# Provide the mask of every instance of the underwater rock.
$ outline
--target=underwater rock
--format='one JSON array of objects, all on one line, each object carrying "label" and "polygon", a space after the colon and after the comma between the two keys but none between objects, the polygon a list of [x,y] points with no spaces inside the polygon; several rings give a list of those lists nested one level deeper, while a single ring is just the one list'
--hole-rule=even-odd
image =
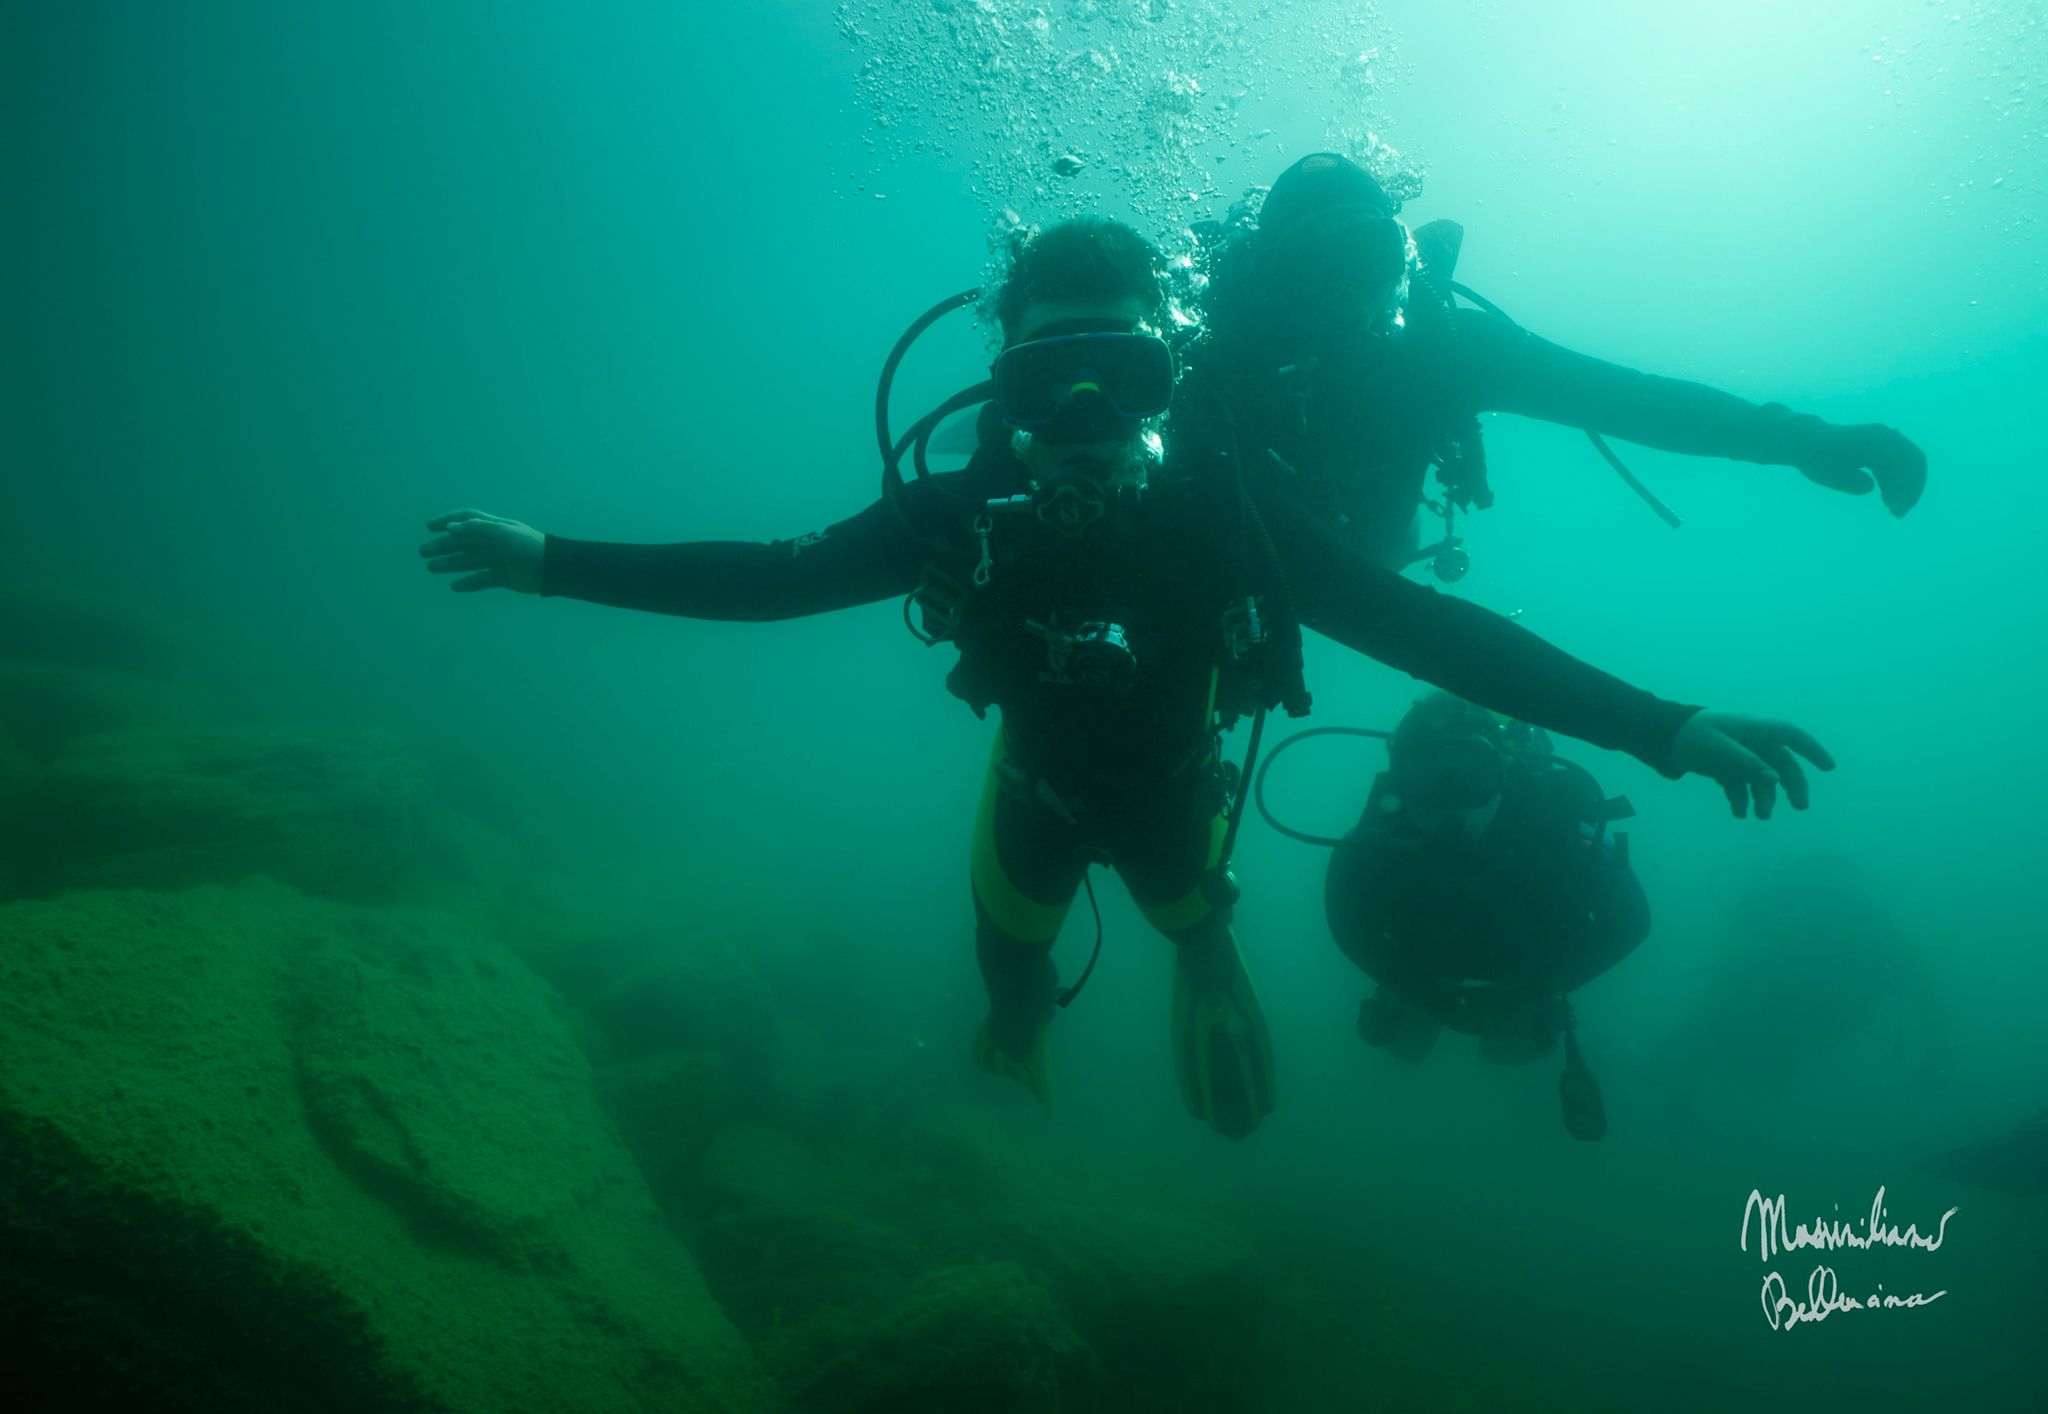
[{"label": "underwater rock", "polygon": [[126,887],[167,888],[267,874],[311,894],[357,903],[455,901],[465,894],[491,896],[508,887],[519,855],[512,843],[440,807],[427,791],[419,766],[395,744],[378,737],[343,733],[216,729],[127,729],[82,737],[48,766],[32,806],[42,853],[43,889]]},{"label": "underwater rock", "polygon": [[[580,1010],[647,963],[651,956],[673,950],[690,930],[677,924],[690,916],[686,901],[633,898],[628,891],[637,880],[629,869],[620,874],[606,871],[551,868],[522,877],[506,900],[498,928],[507,945],[570,1004]],[[621,1058],[596,1020],[587,1016],[594,1055],[606,1060]]]},{"label": "underwater rock", "polygon": [[689,938],[679,926],[674,940],[593,999],[585,1011],[604,1039],[609,1057],[625,1063],[675,1049],[712,1050],[725,1056],[736,1089],[754,1096],[768,1083],[775,1046],[775,1012],[768,990],[749,964],[730,946],[718,939]]},{"label": "underwater rock", "polygon": [[34,594],[0,597],[0,660],[110,669],[149,676],[165,676],[174,660],[162,631],[130,606],[50,599]]},{"label": "underwater rock", "polygon": [[890,1135],[889,1151],[892,1161],[889,1191],[896,1203],[913,1207],[928,1220],[954,1210],[976,1210],[1009,1207],[1022,1188],[1008,1168],[1009,1157],[981,1126],[988,1113],[986,1108],[926,1103],[908,1114],[904,1123]]},{"label": "underwater rock", "polygon": [[28,892],[30,879],[30,857],[33,844],[29,823],[29,802],[39,775],[37,766],[17,745],[4,726],[0,726],[0,902]]},{"label": "underwater rock", "polygon": [[316,938],[299,950],[285,979],[296,1078],[309,1127],[342,1168],[409,1221],[423,1241],[476,1252],[515,1267],[560,1271],[569,1260],[561,1241],[578,1211],[595,1199],[622,1156],[595,1109],[588,1065],[559,1025],[536,1021],[550,1009],[539,983],[498,948],[478,945],[455,920],[435,915],[392,914]]},{"label": "underwater rock", "polygon": [[595,1073],[600,1101],[634,1156],[653,1193],[667,1206],[680,1207],[696,1163],[732,1110],[731,1082],[724,1057],[713,1051],[675,1050],[627,1063],[599,1067]]},{"label": "underwater rock", "polygon": [[0,906],[0,1293],[12,1386],[76,1391],[66,1406],[239,1411],[561,1411],[651,1408],[747,1412],[776,1407],[766,1377],[708,1294],[692,1257],[673,1237],[596,1104],[588,1071],[539,981],[506,952],[446,916],[374,912],[310,899],[273,882],[170,893],[85,892]]},{"label": "underwater rock", "polygon": [[699,1167],[698,1181],[708,1211],[724,1205],[749,1206],[792,1206],[832,1200],[836,1192],[830,1176],[811,1150],[792,1137],[764,1126],[750,1125],[725,1129],[712,1141]]},{"label": "underwater rock", "polygon": [[[1279,1290],[1245,1238],[1226,1226],[1159,1216],[1151,1210],[1049,1203],[1035,1191],[1045,1176],[1014,1172],[996,1136],[980,1132],[970,1109],[931,1105],[871,1148],[830,1150],[830,1164],[790,1135],[756,1126],[726,1130],[707,1149],[692,1210],[704,1219],[692,1242],[714,1294],[803,1408],[1071,1408],[1077,1393],[1048,1396],[1035,1385],[1016,1407],[1001,1386],[986,1395],[994,1404],[968,1397],[945,1364],[911,1373],[894,1365],[898,1353],[875,1314],[907,1304],[921,1272],[1007,1267],[1047,1299],[1063,1333],[1084,1345],[1100,1407],[1132,1412],[1262,1407],[1269,1369],[1245,1353],[1276,1342],[1284,1315]],[[851,1394],[826,1391],[827,1384],[849,1378]]]},{"label": "underwater rock", "polygon": [[157,630],[128,611],[104,606],[47,601],[32,595],[0,598],[0,737],[10,737],[31,758],[45,761],[82,736],[145,721],[195,720],[199,705],[187,690],[165,680],[172,658]]},{"label": "underwater rock", "polygon": [[1258,1407],[1259,1362],[1244,1359],[1244,1352],[1274,1320],[1277,1297],[1246,1240],[1226,1227],[1161,1216],[1148,1210],[1013,1203],[926,1235],[944,1261],[1012,1260],[1052,1294],[1062,1315],[1099,1358],[1112,1407],[1127,1411]]},{"label": "underwater rock", "polygon": [[203,704],[185,688],[151,677],[112,669],[0,659],[0,725],[32,759],[49,760],[83,737],[145,722],[159,725],[200,720]]},{"label": "underwater rock", "polygon": [[188,1202],[172,1186],[111,1167],[65,1126],[0,1105],[0,1305],[0,1347],[15,1394],[37,1408],[215,1411],[303,1410],[317,1412],[440,1410],[454,1406],[432,1395],[383,1349],[364,1303],[319,1272],[275,1251],[260,1237],[204,1204]]},{"label": "underwater rock", "polygon": [[694,1250],[722,1306],[775,1367],[807,1371],[837,1349],[844,1312],[867,1312],[905,1287],[932,1264],[928,1250],[912,1235],[832,1202],[733,1207],[717,1212],[694,1238]]},{"label": "underwater rock", "polygon": [[923,1084],[919,1069],[920,1051],[907,1037],[896,1047],[833,1045],[805,1023],[782,1017],[776,1023],[772,1064],[762,1102],[764,1111],[823,1149],[895,1147],[905,1127],[914,1124],[930,1102],[929,1086]]},{"label": "underwater rock", "polygon": [[908,1410],[972,1410],[979,1414],[1061,1414],[1102,1408],[1100,1371],[1092,1353],[1062,1319],[1050,1295],[1013,1262],[939,1268],[922,1277],[885,1308],[867,1318],[844,1354],[822,1366],[796,1393],[795,1405],[808,1414],[895,1414]]},{"label": "underwater rock", "polygon": [[[910,1234],[835,1206],[762,1206],[721,1212],[700,1234],[696,1245],[718,1298],[800,1410],[1051,1410],[1095,1407],[1078,1395],[1094,1383],[1094,1358],[1065,1325],[1048,1294],[1012,1263],[970,1264],[934,1271],[931,1254]],[[983,1360],[1001,1368],[979,1370]]]}]

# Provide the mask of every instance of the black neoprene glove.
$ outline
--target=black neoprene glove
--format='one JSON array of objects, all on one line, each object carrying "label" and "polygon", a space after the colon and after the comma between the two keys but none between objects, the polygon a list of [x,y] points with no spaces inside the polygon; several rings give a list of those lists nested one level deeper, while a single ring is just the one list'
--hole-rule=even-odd
[{"label": "black neoprene glove", "polygon": [[1923,451],[1894,428],[1879,424],[1829,425],[1819,429],[1795,465],[1808,479],[1831,489],[1859,495],[1878,489],[1886,506],[1896,516],[1904,516],[1920,500],[1927,479],[1927,460]]}]

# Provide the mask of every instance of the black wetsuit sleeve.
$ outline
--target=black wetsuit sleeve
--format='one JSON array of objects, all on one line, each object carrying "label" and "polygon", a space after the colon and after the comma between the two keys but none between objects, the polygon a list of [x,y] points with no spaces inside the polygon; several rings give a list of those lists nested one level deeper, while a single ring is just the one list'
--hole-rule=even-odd
[{"label": "black wetsuit sleeve", "polygon": [[671,544],[621,544],[546,537],[542,593],[619,607],[704,619],[754,621],[790,619],[907,595],[916,585],[927,553],[889,504],[879,502],[821,532],[768,543],[706,541]]},{"label": "black wetsuit sleeve", "polygon": [[1469,411],[1503,411],[1606,434],[1662,450],[1763,464],[1800,465],[1827,422],[1776,403],[1759,405],[1702,384],[1651,375],[1570,351],[1484,311],[1457,310],[1459,389],[1457,400]]},{"label": "black wetsuit sleeve", "polygon": [[1406,579],[1359,556],[1293,502],[1273,496],[1260,501],[1261,512],[1289,574],[1301,622],[1352,649],[1493,710],[1606,748],[1625,751],[1666,776],[1677,777],[1667,763],[1678,728],[1699,708],[1661,699],[1587,664],[1490,611]]}]

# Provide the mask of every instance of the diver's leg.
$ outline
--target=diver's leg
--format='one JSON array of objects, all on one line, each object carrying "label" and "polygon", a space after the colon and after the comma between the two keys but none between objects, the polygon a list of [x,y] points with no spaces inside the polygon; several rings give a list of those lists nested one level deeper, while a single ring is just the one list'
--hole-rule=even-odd
[{"label": "diver's leg", "polygon": [[1607,1130],[1607,1118],[1600,1086],[1584,1060],[1577,1040],[1575,1019],[1567,1002],[1565,1004],[1565,1066],[1559,1080],[1560,1103],[1566,1129],[1571,1136],[1582,1141],[1594,1141],[1604,1137]]},{"label": "diver's leg", "polygon": [[[1650,908],[1639,880],[1626,863],[1610,854],[1603,860],[1595,881],[1595,894],[1573,956],[1566,962],[1563,991],[1573,989],[1608,971],[1633,952],[1651,932]],[[1565,1045],[1565,1065],[1558,1084],[1565,1127],[1574,1138],[1590,1141],[1603,1137],[1608,1127],[1602,1089],[1583,1056],[1577,1039],[1575,1014],[1567,998],[1558,997],[1555,1012]]]},{"label": "diver's leg", "polygon": [[1219,860],[1226,823],[1220,816],[1162,823],[1129,832],[1116,853],[1118,871],[1150,923],[1176,944],[1176,967],[1170,1029],[1177,1078],[1190,1113],[1230,1139],[1252,1133],[1274,1106],[1274,1062],[1269,1032],[1230,923],[1228,910],[1214,906],[1202,887],[1203,877]]},{"label": "diver's leg", "polygon": [[1361,1001],[1357,1022],[1358,1034],[1367,1045],[1382,1049],[1409,1066],[1418,1066],[1426,1059],[1444,1029],[1442,1023],[1420,1008],[1410,1004],[1394,991],[1380,985],[1372,996]]},{"label": "diver's leg", "polygon": [[985,1069],[1017,1079],[1049,1106],[1044,1066],[1044,1034],[1055,1008],[1057,973],[1050,954],[1087,864],[1071,826],[1037,803],[1020,799],[999,776],[993,759],[985,783],[973,837],[970,872],[976,921],[976,956],[989,998],[989,1013],[976,1039],[975,1056]]}]

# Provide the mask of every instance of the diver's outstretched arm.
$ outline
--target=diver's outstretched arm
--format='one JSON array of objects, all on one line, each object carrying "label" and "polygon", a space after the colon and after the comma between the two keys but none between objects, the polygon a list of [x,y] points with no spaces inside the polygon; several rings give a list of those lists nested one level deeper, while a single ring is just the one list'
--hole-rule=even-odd
[{"label": "diver's outstretched arm", "polygon": [[1919,501],[1928,470],[1924,452],[1896,430],[1881,424],[1837,425],[1776,403],[1759,405],[1702,384],[1651,375],[1570,351],[1484,311],[1460,310],[1457,315],[1461,382],[1457,397],[1472,409],[1506,411],[1594,431],[1667,451],[1796,468],[1818,484],[1853,495],[1878,490],[1891,513],[1902,517]]},{"label": "diver's outstretched arm", "polygon": [[672,544],[620,544],[574,540],[545,534],[519,522],[469,509],[435,517],[426,527],[438,537],[419,547],[431,573],[459,574],[450,587],[463,592],[500,588],[696,618],[743,621],[766,621],[799,617],[900,596],[915,588],[923,552],[890,508],[878,502],[861,513],[826,530],[791,540],[762,543],[701,541]]},{"label": "diver's outstretched arm", "polygon": [[1510,621],[1465,600],[1439,594],[1358,556],[1294,502],[1278,496],[1260,497],[1261,512],[1288,571],[1302,623],[1359,652],[1490,709],[1606,748],[1625,751],[1669,777],[1703,774],[1719,782],[1739,818],[1753,806],[1760,820],[1773,814],[1780,784],[1796,810],[1808,806],[1807,782],[1799,756],[1828,771],[1834,761],[1810,734],[1788,723],[1707,710],[1665,700],[1580,661]]}]

